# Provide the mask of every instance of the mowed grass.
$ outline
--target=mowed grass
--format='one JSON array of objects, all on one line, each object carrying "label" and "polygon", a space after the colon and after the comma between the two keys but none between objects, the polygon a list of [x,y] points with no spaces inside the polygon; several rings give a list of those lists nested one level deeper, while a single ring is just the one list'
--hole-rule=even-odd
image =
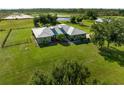
[{"label": "mowed grass", "polygon": [[31,36],[31,29],[18,29],[16,30],[12,30],[12,31],[8,38],[6,42],[6,45],[4,46],[8,46],[21,44],[30,42],[32,37]]},{"label": "mowed grass", "polygon": [[4,20],[0,22],[0,29],[7,30],[11,29],[10,28],[14,29],[25,28],[29,28],[33,27],[33,19],[23,19],[25,20],[21,19],[23,20]]},{"label": "mowed grass", "polygon": [[[14,29],[10,35],[6,43],[6,46],[8,43],[8,45],[8,47],[2,48],[0,48],[0,84],[29,84],[29,82],[35,70],[39,69],[43,71],[47,74],[49,75],[54,67],[61,63],[65,60],[72,60],[83,64],[88,67],[91,72],[91,79],[93,79],[95,78],[99,80],[108,84],[124,84],[124,67],[118,63],[120,61],[116,60],[110,61],[105,59],[105,57],[100,55],[100,52],[95,45],[91,44],[93,43],[76,45],[75,44],[68,46],[64,46],[60,44],[55,45],[53,46],[45,47],[41,48],[36,46],[32,35],[31,33],[31,29],[30,28],[26,28],[24,29]],[[27,24],[33,24],[29,22],[31,21],[26,20],[24,21],[23,22],[23,26]],[[124,46],[118,48],[114,47],[117,49],[123,52],[124,50]],[[21,44],[21,42],[24,42],[28,40],[31,39],[32,42],[24,43]],[[73,25],[80,29],[80,28],[77,24]],[[17,25],[17,27],[22,26],[15,24]],[[123,56],[123,53],[120,54]],[[25,23],[25,21],[29,21]],[[9,46],[9,45],[13,45],[11,46]],[[1,37],[0,40],[2,39]]]},{"label": "mowed grass", "polygon": [[105,61],[105,60],[100,54],[99,56],[99,52],[97,49],[93,44],[89,44],[73,45],[66,47],[68,46],[63,46],[59,44],[58,45],[42,48],[35,47],[32,43],[28,44],[24,44],[16,46],[8,47],[9,48],[0,49],[0,84],[28,84],[35,70],[39,69],[43,71],[47,74],[49,75],[49,74],[54,66],[58,64],[61,64],[65,59],[68,60],[73,60],[82,63],[86,66],[88,67],[91,72],[92,76],[91,78],[96,78],[102,82],[107,82],[107,84],[124,84],[124,68],[115,62],[111,62]]},{"label": "mowed grass", "polygon": [[84,31],[88,33],[92,32],[90,30],[91,25],[95,22],[91,20],[83,20],[83,22],[81,22],[85,25],[73,24],[72,23],[63,21],[59,23],[63,23],[74,27]]},{"label": "mowed grass", "polygon": [[0,47],[3,42],[8,32],[9,31],[0,31]]}]

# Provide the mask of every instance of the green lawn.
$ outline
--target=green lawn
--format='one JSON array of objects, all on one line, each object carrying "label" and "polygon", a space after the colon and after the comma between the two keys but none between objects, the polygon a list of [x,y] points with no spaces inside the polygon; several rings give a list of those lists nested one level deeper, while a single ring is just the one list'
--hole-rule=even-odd
[{"label": "green lawn", "polygon": [[20,44],[28,42],[32,41],[31,40],[31,29],[19,29],[15,30],[12,30],[12,31],[8,38],[5,46],[16,45],[16,44]]},{"label": "green lawn", "polygon": [[[37,47],[32,36],[30,28],[26,28],[24,29],[16,29],[12,31],[6,43],[9,47],[1,48],[0,49],[0,84],[28,84],[35,70],[40,69],[44,71],[48,76],[54,66],[59,64],[63,62],[65,59],[68,60],[74,60],[87,66],[91,72],[92,75],[91,78],[96,78],[102,82],[106,82],[108,84],[124,84],[124,65],[122,64],[121,64],[124,58],[124,46],[118,48],[114,47],[116,51],[113,51],[111,55],[107,55],[111,58],[106,58],[106,56],[101,54],[97,47],[91,43],[87,44],[82,44],[78,45],[72,44],[74,45],[64,46],[60,44],[59,44],[52,46],[40,48],[41,47]],[[27,27],[33,26],[28,19],[26,21],[18,20],[22,22],[22,28],[23,27],[27,25]],[[80,29],[84,29],[84,27],[74,24],[70,24],[68,23],[66,24],[74,26]],[[4,36],[5,33],[2,35],[0,31],[0,42]],[[21,28],[21,24],[16,24],[16,27],[20,27]],[[28,40],[33,42],[23,43],[21,43],[26,41]],[[90,26],[90,24],[89,20],[88,22],[87,20],[85,24],[89,24]],[[112,56],[116,58],[112,59]],[[2,25],[1,22],[0,25]],[[13,45],[11,46],[8,45]]]},{"label": "green lawn", "polygon": [[88,33],[90,33],[90,27],[94,22],[95,21],[87,20],[83,20],[83,24],[85,25],[73,24],[69,22],[64,22],[66,21],[60,22],[71,26],[72,26],[81,30],[83,30]]},{"label": "green lawn", "polygon": [[9,31],[1,31],[0,34],[0,47],[3,42],[8,32]]},{"label": "green lawn", "polygon": [[17,29],[22,28],[29,28],[33,27],[33,20],[31,19],[26,19],[24,20],[4,20],[0,22],[0,29],[9,30],[10,28],[15,29],[16,29],[19,28]]},{"label": "green lawn", "polygon": [[101,18],[113,18],[120,19],[124,19],[124,16],[101,16]]}]

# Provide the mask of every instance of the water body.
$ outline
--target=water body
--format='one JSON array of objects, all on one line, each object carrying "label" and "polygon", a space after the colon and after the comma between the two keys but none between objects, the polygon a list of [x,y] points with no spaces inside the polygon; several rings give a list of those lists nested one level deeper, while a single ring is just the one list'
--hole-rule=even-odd
[{"label": "water body", "polygon": [[58,16],[57,21],[70,21],[70,18],[68,17],[59,17]]}]

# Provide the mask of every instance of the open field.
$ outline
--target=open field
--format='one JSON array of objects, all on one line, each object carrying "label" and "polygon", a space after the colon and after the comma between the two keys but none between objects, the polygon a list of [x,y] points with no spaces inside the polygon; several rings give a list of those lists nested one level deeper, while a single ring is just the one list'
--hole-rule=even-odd
[{"label": "open field", "polygon": [[33,26],[33,20],[31,19],[27,19],[23,20],[4,20],[0,22],[0,29],[9,30],[10,28],[15,29],[28,28],[32,28]]},{"label": "open field", "polygon": [[[49,15],[50,14],[54,14],[52,15],[57,14],[58,17],[69,17],[79,15],[81,14],[77,13],[79,14],[73,13],[58,13],[54,12],[56,13],[51,12],[51,13],[49,11]],[[47,12],[43,13],[44,12],[40,13],[36,13],[30,14],[35,17],[41,15],[47,15],[48,13]]]},{"label": "open field", "polygon": [[[106,82],[108,84],[124,84],[124,66],[123,62],[124,58],[124,46],[118,48],[114,47],[114,49],[111,54],[107,54],[110,56],[105,56],[104,52],[98,50],[96,46],[91,43],[87,44],[81,44],[77,45],[75,44],[67,46],[66,46],[59,44],[52,46],[40,48],[41,47],[37,47],[31,33],[31,28],[33,27],[33,23],[32,20],[14,20],[14,23],[13,30],[9,36],[5,45],[6,46],[8,46],[4,48],[0,48],[0,84],[28,84],[35,70],[39,69],[43,70],[48,76],[52,68],[56,65],[62,63],[65,59],[70,60],[75,60],[80,63],[82,63],[88,67],[92,74],[91,78],[96,78],[102,82]],[[68,23],[66,22],[62,22],[68,24],[83,30],[89,33],[90,33],[89,26],[93,23],[90,21],[85,20],[83,24],[87,25],[86,27]],[[0,24],[4,29],[8,29],[11,28],[11,27],[7,21],[2,21]],[[4,32],[0,32],[0,42],[2,41],[7,32],[8,31],[2,31]],[[111,58],[114,57],[113,59]]]}]

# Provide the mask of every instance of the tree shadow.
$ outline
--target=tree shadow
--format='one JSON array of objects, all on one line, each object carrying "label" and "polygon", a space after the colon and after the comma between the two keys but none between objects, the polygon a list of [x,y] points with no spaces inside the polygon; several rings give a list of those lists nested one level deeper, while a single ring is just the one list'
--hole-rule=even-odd
[{"label": "tree shadow", "polygon": [[100,49],[100,50],[99,54],[103,56],[105,59],[106,60],[108,60],[110,62],[116,61],[120,66],[124,66],[124,51],[121,51],[115,48],[111,47],[112,48],[104,48]]}]

